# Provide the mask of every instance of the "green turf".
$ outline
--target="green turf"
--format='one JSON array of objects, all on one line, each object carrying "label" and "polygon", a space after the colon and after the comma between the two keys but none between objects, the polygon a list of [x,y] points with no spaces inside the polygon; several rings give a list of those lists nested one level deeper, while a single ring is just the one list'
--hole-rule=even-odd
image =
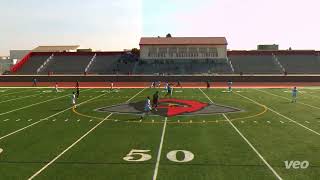
[{"label": "green turf", "polygon": [[[83,89],[77,102],[81,104],[74,112],[70,107],[72,89],[57,93],[50,89],[2,89],[0,91],[0,150],[0,179],[27,179],[35,174],[34,179],[97,179],[120,180],[147,180],[152,179],[157,169],[156,180],[184,180],[241,179],[245,180],[268,179],[277,179],[276,173],[283,179],[320,179],[320,110],[320,89],[300,89],[297,103],[291,103],[290,89],[234,89],[234,93],[228,93],[223,89],[203,89],[203,92],[198,89],[177,89],[172,98],[202,101],[208,104],[211,100],[217,104],[234,107],[242,110],[241,112],[225,114],[229,121],[222,114],[178,116],[165,118],[161,116],[147,116],[141,122],[138,114],[125,114],[98,112],[94,109],[128,102],[145,101],[146,96],[152,96],[156,89],[122,89],[114,93],[103,89]],[[140,150],[146,150],[151,159],[137,162],[122,159],[133,149]],[[286,169],[284,161],[308,161],[311,165],[306,169]],[[167,157],[168,153],[179,150],[176,154],[176,160],[181,161],[186,158],[181,150],[193,153],[194,158],[187,162],[175,162]],[[261,157],[253,150],[236,129],[248,140]],[[162,98],[165,93],[160,89]],[[159,151],[161,156],[158,162]],[[265,162],[269,164],[271,169],[267,166]],[[138,155],[133,159],[139,159]]]}]

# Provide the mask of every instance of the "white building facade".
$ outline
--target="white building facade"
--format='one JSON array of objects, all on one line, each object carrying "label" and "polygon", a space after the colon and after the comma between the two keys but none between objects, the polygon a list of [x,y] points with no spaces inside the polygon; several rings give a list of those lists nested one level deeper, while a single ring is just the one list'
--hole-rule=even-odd
[{"label": "white building facade", "polygon": [[182,59],[227,59],[227,43],[226,38],[222,37],[183,37],[155,38],[145,37],[140,39],[140,58],[143,60],[160,60],[173,59],[177,60]]}]

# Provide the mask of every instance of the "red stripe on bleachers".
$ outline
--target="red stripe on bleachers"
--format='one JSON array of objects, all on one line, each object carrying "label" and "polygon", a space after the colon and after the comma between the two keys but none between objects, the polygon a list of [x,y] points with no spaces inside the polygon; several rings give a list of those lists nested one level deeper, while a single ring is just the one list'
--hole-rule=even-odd
[{"label": "red stripe on bleachers", "polygon": [[30,52],[22,58],[19,62],[12,67],[10,68],[10,72],[14,73],[15,72],[16,72],[29,60],[32,55],[32,52]]}]

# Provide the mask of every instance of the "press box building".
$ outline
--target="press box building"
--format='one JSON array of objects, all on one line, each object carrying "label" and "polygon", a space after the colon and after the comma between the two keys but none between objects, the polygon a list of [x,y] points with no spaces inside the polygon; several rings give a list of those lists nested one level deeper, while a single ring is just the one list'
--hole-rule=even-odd
[{"label": "press box building", "polygon": [[162,60],[172,59],[176,60],[191,59],[227,59],[227,47],[228,43],[225,37],[142,37],[139,44],[140,46],[140,58],[143,60],[159,60],[164,59]]}]

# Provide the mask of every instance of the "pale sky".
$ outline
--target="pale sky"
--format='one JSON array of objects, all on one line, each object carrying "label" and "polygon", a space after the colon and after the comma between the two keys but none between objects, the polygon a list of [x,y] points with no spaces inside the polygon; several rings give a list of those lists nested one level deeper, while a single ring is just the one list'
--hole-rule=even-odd
[{"label": "pale sky", "polygon": [[294,49],[320,49],[320,31],[319,14],[320,0],[314,0],[208,0],[89,0],[56,0],[52,1],[40,0],[0,0],[0,55],[8,55],[10,49],[31,49],[39,45],[70,45],[77,44],[84,48],[92,48],[98,50],[122,50],[137,47],[141,36],[165,36],[168,32],[175,36],[225,36],[229,43],[228,49],[255,49],[257,44],[279,44],[281,49],[286,49],[290,47]]}]

